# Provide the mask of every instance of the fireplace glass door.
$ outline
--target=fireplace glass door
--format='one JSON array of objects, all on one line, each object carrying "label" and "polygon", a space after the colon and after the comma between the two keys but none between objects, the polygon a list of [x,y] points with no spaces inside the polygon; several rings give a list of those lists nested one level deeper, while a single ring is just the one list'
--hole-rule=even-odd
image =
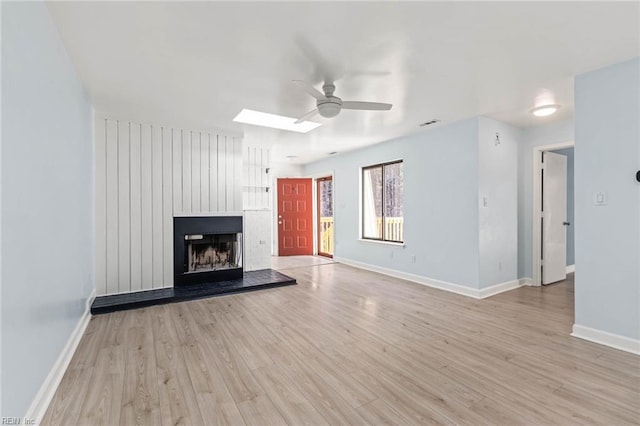
[{"label": "fireplace glass door", "polygon": [[196,273],[241,268],[242,264],[241,246],[242,242],[240,233],[235,233],[231,234],[199,234],[185,235],[185,273]]}]

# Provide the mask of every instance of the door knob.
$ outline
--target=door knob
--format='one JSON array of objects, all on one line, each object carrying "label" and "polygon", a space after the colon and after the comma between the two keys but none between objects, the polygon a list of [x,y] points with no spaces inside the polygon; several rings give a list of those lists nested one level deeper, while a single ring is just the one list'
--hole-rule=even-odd
[{"label": "door knob", "polygon": [[563,223],[564,226],[569,226],[571,223],[567,221],[566,221],[564,222]]},{"label": "door knob", "polygon": [[278,221],[278,224],[282,224],[282,221]]}]

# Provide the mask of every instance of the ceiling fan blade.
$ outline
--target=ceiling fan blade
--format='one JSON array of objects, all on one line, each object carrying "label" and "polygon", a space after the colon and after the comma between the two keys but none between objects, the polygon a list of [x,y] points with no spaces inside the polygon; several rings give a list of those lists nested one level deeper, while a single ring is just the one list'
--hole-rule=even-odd
[{"label": "ceiling fan blade", "polygon": [[361,110],[389,110],[392,108],[392,104],[373,102],[349,101],[342,101],[342,109]]},{"label": "ceiling fan blade", "polygon": [[324,55],[319,46],[315,45],[302,35],[299,34],[294,37],[294,41],[308,62],[313,68],[313,81],[333,82],[340,79],[344,73],[343,67],[339,65],[334,57]]},{"label": "ceiling fan blade", "polygon": [[318,110],[316,109],[314,109],[296,120],[294,123],[295,124],[299,124],[318,114]]},{"label": "ceiling fan blade", "polygon": [[305,81],[299,80],[293,80],[293,84],[294,83],[299,87],[318,100],[325,100],[327,99],[324,94],[315,88],[309,83]]}]

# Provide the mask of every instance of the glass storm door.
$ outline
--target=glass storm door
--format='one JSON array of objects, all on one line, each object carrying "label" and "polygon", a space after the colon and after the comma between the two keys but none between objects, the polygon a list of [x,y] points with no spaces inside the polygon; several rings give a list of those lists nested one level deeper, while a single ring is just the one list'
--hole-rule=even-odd
[{"label": "glass storm door", "polygon": [[317,179],[317,215],[318,221],[317,228],[318,254],[329,257],[333,257],[334,251],[334,228],[333,205],[333,185],[332,176]]}]

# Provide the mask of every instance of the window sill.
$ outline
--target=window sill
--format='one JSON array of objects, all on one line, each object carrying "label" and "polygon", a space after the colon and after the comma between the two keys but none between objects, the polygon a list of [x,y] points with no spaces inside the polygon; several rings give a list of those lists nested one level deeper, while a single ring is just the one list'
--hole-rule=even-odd
[{"label": "window sill", "polygon": [[405,247],[405,243],[403,242],[395,242],[379,240],[368,239],[362,238],[357,239],[362,242],[372,243],[377,244],[388,245],[392,246]]}]

